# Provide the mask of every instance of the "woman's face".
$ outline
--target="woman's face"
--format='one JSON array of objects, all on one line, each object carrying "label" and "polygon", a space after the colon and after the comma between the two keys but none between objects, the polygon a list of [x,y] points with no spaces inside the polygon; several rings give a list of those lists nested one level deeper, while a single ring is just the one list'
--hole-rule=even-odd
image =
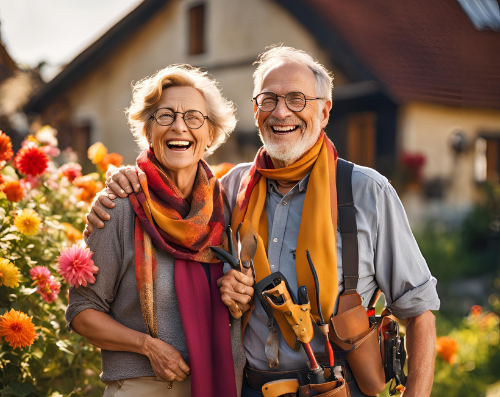
[{"label": "woman's face", "polygon": [[[207,118],[199,129],[190,129],[184,121],[182,114],[174,113],[174,120],[172,124],[167,126],[161,126],[155,120],[151,120],[147,137],[149,142],[152,143],[155,156],[162,165],[169,176],[181,172],[196,173],[199,161],[202,157],[207,146],[211,144],[212,140],[209,129],[209,122]],[[165,89],[156,108],[167,108],[174,112],[179,112],[183,113],[190,110],[196,110],[207,116],[206,102],[202,94],[195,88],[186,86],[175,86]]]}]

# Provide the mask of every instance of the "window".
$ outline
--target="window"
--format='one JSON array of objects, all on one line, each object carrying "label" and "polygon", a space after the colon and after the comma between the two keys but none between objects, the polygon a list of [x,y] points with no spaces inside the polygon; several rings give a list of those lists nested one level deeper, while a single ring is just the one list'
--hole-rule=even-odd
[{"label": "window", "polygon": [[200,54],[205,52],[204,43],[204,38],[205,22],[204,18],[205,14],[205,4],[200,4],[189,9],[189,55],[195,55]]},{"label": "window", "polygon": [[373,168],[375,167],[376,142],[375,137],[375,125],[376,115],[372,112],[351,115],[348,119],[347,142],[347,155],[348,160],[357,164]]},{"label": "window", "polygon": [[481,182],[500,183],[500,138],[492,137],[481,137],[476,140],[475,147],[475,162],[474,173],[476,182]]}]

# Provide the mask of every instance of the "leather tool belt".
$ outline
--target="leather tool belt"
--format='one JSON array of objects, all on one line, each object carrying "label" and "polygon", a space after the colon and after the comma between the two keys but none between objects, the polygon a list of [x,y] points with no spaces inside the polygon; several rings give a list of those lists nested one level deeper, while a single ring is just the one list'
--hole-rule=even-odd
[{"label": "leather tool belt", "polygon": [[342,262],[344,281],[344,290],[339,297],[337,314],[331,317],[329,337],[333,347],[348,352],[347,359],[360,390],[364,393],[370,395],[376,395],[384,389],[387,382],[391,381],[390,395],[403,391],[406,380],[403,370],[406,354],[404,347],[404,341],[399,335],[398,323],[388,316],[389,312],[385,311],[381,316],[374,316],[374,307],[379,295],[377,290],[369,304],[370,318],[361,303],[361,298],[357,292],[359,256],[358,252],[357,227],[352,191],[352,176],[353,164],[338,158],[337,173],[337,195],[340,231],[342,238]]},{"label": "leather tool belt", "polygon": [[[293,371],[263,371],[251,368],[247,366],[245,369],[245,378],[249,387],[256,391],[263,392],[264,396],[282,396],[280,395],[303,397],[310,397],[314,396],[323,397],[350,397],[349,387],[346,380],[338,375],[336,380],[321,384],[310,384],[308,379],[309,369],[305,368]],[[348,373],[351,380],[353,375],[342,366],[342,373]],[[325,366],[325,372],[332,370]],[[338,367],[337,375],[341,372],[340,367]],[[338,359],[345,364],[345,355],[343,360]]]}]

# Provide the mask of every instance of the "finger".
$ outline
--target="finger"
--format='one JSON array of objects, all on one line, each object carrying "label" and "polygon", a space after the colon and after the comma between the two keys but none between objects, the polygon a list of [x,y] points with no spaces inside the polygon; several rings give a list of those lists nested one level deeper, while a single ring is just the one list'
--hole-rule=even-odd
[{"label": "finger", "polygon": [[186,378],[182,378],[173,371],[168,368],[166,368],[164,369],[164,373],[163,375],[159,377],[168,381],[182,381]]},{"label": "finger", "polygon": [[110,219],[110,215],[99,205],[96,205],[93,209],[93,210],[98,217],[102,219],[101,220],[105,221]]},{"label": "finger", "polygon": [[121,173],[117,173],[112,176],[112,181],[117,182],[120,186],[127,194],[127,195],[133,192],[133,190],[128,178],[125,174]]},{"label": "finger", "polygon": [[140,190],[140,185],[137,173],[136,174],[135,168],[128,168],[124,173],[128,180],[131,185],[132,185],[134,192],[138,193]]},{"label": "finger", "polygon": [[103,194],[98,196],[98,199],[102,206],[106,207],[107,208],[112,208],[116,205],[115,204],[110,198]]},{"label": "finger", "polygon": [[126,198],[128,195],[122,188],[119,183],[113,181],[108,183],[108,188],[112,190],[116,195],[122,198]]},{"label": "finger", "polygon": [[103,228],[104,226],[104,224],[102,220],[96,215],[95,216],[95,212],[93,210],[86,216],[87,220],[87,224],[91,224],[99,228]]},{"label": "finger", "polygon": [[93,228],[93,225],[87,222],[86,227],[83,233],[84,238],[88,238],[92,232]]},{"label": "finger", "polygon": [[248,286],[252,286],[254,284],[254,280],[253,277],[243,273],[235,271],[234,276],[235,279],[239,282],[244,284]]},{"label": "finger", "polygon": [[116,195],[110,188],[106,188],[104,191],[107,196],[108,197],[112,200],[116,199]]},{"label": "finger", "polygon": [[178,364],[179,364],[179,368],[188,376],[191,375],[190,367],[187,364],[183,359],[181,359]]},{"label": "finger", "polygon": [[235,292],[231,290],[226,290],[221,293],[221,297],[224,303],[229,307],[232,305],[232,301],[235,301],[239,303],[245,304],[249,304],[249,303],[252,299],[253,295],[244,294],[240,294]]},{"label": "finger", "polygon": [[175,378],[174,380],[178,381],[182,381],[186,379],[188,375],[187,375],[178,365],[173,368],[171,367],[168,368],[175,374]]}]

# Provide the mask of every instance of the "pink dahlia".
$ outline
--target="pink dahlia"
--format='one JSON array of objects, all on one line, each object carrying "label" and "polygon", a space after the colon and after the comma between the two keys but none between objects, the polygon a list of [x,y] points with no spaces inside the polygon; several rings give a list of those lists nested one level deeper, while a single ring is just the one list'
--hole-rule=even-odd
[{"label": "pink dahlia", "polygon": [[68,283],[72,286],[78,288],[80,285],[87,286],[87,282],[92,284],[95,283],[95,279],[94,274],[97,274],[99,270],[91,258],[93,255],[89,248],[85,248],[75,245],[74,245],[60,252],[61,255],[58,258],[59,268],[59,272]]},{"label": "pink dahlia", "polygon": [[40,147],[33,147],[27,146],[20,149],[16,156],[14,160],[14,164],[17,169],[22,173],[28,175],[32,175],[37,176],[45,173],[48,167],[49,158],[43,151]]},{"label": "pink dahlia", "polygon": [[54,276],[50,276],[48,282],[43,285],[39,285],[37,292],[38,292],[47,303],[52,303],[56,301],[60,292],[61,284],[55,280]]},{"label": "pink dahlia", "polygon": [[65,176],[71,183],[75,178],[82,176],[81,172],[82,168],[80,164],[74,162],[70,162],[61,166],[58,171],[59,175]]},{"label": "pink dahlia", "polygon": [[37,266],[31,269],[30,268],[30,273],[32,280],[34,280],[35,284],[41,286],[47,284],[51,277],[51,275],[50,271],[47,267],[43,266]]}]

